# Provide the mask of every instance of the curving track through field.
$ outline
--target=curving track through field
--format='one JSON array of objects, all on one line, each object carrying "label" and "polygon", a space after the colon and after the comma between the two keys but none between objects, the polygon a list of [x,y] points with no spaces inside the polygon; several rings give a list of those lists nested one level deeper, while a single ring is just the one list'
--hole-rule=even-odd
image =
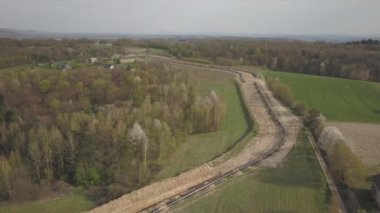
[{"label": "curving track through field", "polygon": [[293,146],[299,131],[302,125],[299,119],[291,113],[275,99],[267,89],[263,80],[248,73],[228,67],[200,64],[170,59],[165,57],[151,56],[142,56],[147,60],[163,61],[163,62],[176,64],[182,66],[186,66],[217,70],[234,74],[242,92],[244,101],[251,117],[256,121],[255,125],[259,125],[259,131],[255,138],[251,139],[240,153],[231,157],[228,152],[217,158],[200,166],[180,174],[180,175],[162,180],[139,189],[107,203],[92,210],[89,212],[138,212],[142,211],[147,212],[158,212],[177,202],[197,193],[210,186],[223,180],[239,171],[251,166],[268,166],[273,167],[279,164],[287,155]]}]

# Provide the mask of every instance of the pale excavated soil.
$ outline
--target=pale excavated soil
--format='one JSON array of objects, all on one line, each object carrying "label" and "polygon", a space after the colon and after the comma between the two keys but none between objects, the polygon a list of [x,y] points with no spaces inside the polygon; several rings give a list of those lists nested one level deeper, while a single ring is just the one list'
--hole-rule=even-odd
[{"label": "pale excavated soil", "polygon": [[[262,165],[267,166],[275,166],[281,162],[287,155],[294,144],[301,125],[299,119],[293,115],[277,101],[273,98],[266,88],[263,80],[256,78],[249,74],[242,72],[241,75],[245,82],[238,80],[240,84],[244,101],[250,113],[255,119],[259,127],[259,131],[256,137],[246,144],[243,150],[238,154],[228,159],[223,156],[203,165],[183,173],[175,177],[165,179],[142,188],[125,195],[104,205],[91,210],[91,212],[137,212],[147,207],[176,195],[191,187],[203,182],[222,173],[226,172],[252,160],[259,159],[282,142],[284,132],[280,125],[275,122],[271,116],[270,109],[267,108],[259,93],[258,89],[254,86],[254,82],[257,82],[263,90],[265,95],[269,101],[271,107],[278,116],[286,131],[286,142],[276,154],[264,161]],[[225,155],[229,156],[227,152]]]},{"label": "pale excavated soil", "polygon": [[334,126],[338,128],[352,147],[355,154],[359,156],[367,166],[380,166],[380,125],[378,124],[355,123],[343,122],[330,122],[328,123],[330,126]]}]

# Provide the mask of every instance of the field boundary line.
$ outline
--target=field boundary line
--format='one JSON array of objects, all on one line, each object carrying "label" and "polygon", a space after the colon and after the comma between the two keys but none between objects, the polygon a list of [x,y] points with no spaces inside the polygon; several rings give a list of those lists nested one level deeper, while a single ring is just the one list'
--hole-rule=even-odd
[{"label": "field boundary line", "polygon": [[340,208],[340,212],[343,213],[347,213],[344,203],[340,194],[333,179],[331,174],[328,169],[326,164],[321,154],[316,142],[308,129],[305,130],[307,131],[305,131],[308,137],[310,143],[317,159],[321,167],[326,180],[330,190],[333,195],[335,194],[337,196]]}]

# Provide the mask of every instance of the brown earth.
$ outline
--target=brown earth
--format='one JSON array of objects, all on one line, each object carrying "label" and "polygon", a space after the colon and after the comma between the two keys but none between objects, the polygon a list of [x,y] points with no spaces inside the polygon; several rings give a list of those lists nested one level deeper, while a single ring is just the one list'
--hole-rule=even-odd
[{"label": "brown earth", "polygon": [[367,166],[374,167],[380,167],[380,124],[355,123],[343,122],[329,122],[328,125],[337,127],[342,133],[352,148],[354,153],[358,155],[363,161]]}]

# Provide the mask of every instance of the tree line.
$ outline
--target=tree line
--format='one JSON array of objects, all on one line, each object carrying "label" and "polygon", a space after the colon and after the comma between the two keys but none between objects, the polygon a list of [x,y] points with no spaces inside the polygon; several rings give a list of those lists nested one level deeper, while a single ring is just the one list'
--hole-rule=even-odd
[{"label": "tree line", "polygon": [[188,59],[205,59],[211,63],[226,65],[249,65],[265,67],[269,69],[290,72],[354,79],[372,81],[380,81],[380,45],[375,45],[378,41],[371,40],[349,43],[304,42],[300,41],[264,40],[258,40],[245,38],[217,39],[210,39],[154,39],[137,42],[130,40],[119,40],[113,45],[126,46],[137,46],[155,48],[166,50],[172,55],[179,58]]},{"label": "tree line", "polygon": [[62,40],[46,39],[26,39],[22,40],[14,39],[0,38],[0,68],[4,68],[29,64],[36,65],[43,63],[50,63],[56,61],[75,60],[83,62],[90,57],[107,57],[114,53],[114,48],[106,41],[98,41],[87,39],[80,39],[76,40],[66,39]]},{"label": "tree line", "polygon": [[151,39],[143,40],[121,39],[115,41],[82,39],[74,40],[63,40],[59,41],[51,39],[37,40],[0,39],[0,68],[9,67],[19,65],[45,63],[63,60],[74,60],[83,61],[92,56],[103,57],[110,57],[114,52],[123,53],[126,47],[137,47],[161,49],[178,58],[197,60],[224,65],[248,65],[259,66],[270,69],[291,72],[372,81],[380,82],[380,47],[377,40],[372,39],[342,43],[310,42],[274,40],[260,40],[245,38],[233,38],[227,39],[210,38],[206,39]]}]

